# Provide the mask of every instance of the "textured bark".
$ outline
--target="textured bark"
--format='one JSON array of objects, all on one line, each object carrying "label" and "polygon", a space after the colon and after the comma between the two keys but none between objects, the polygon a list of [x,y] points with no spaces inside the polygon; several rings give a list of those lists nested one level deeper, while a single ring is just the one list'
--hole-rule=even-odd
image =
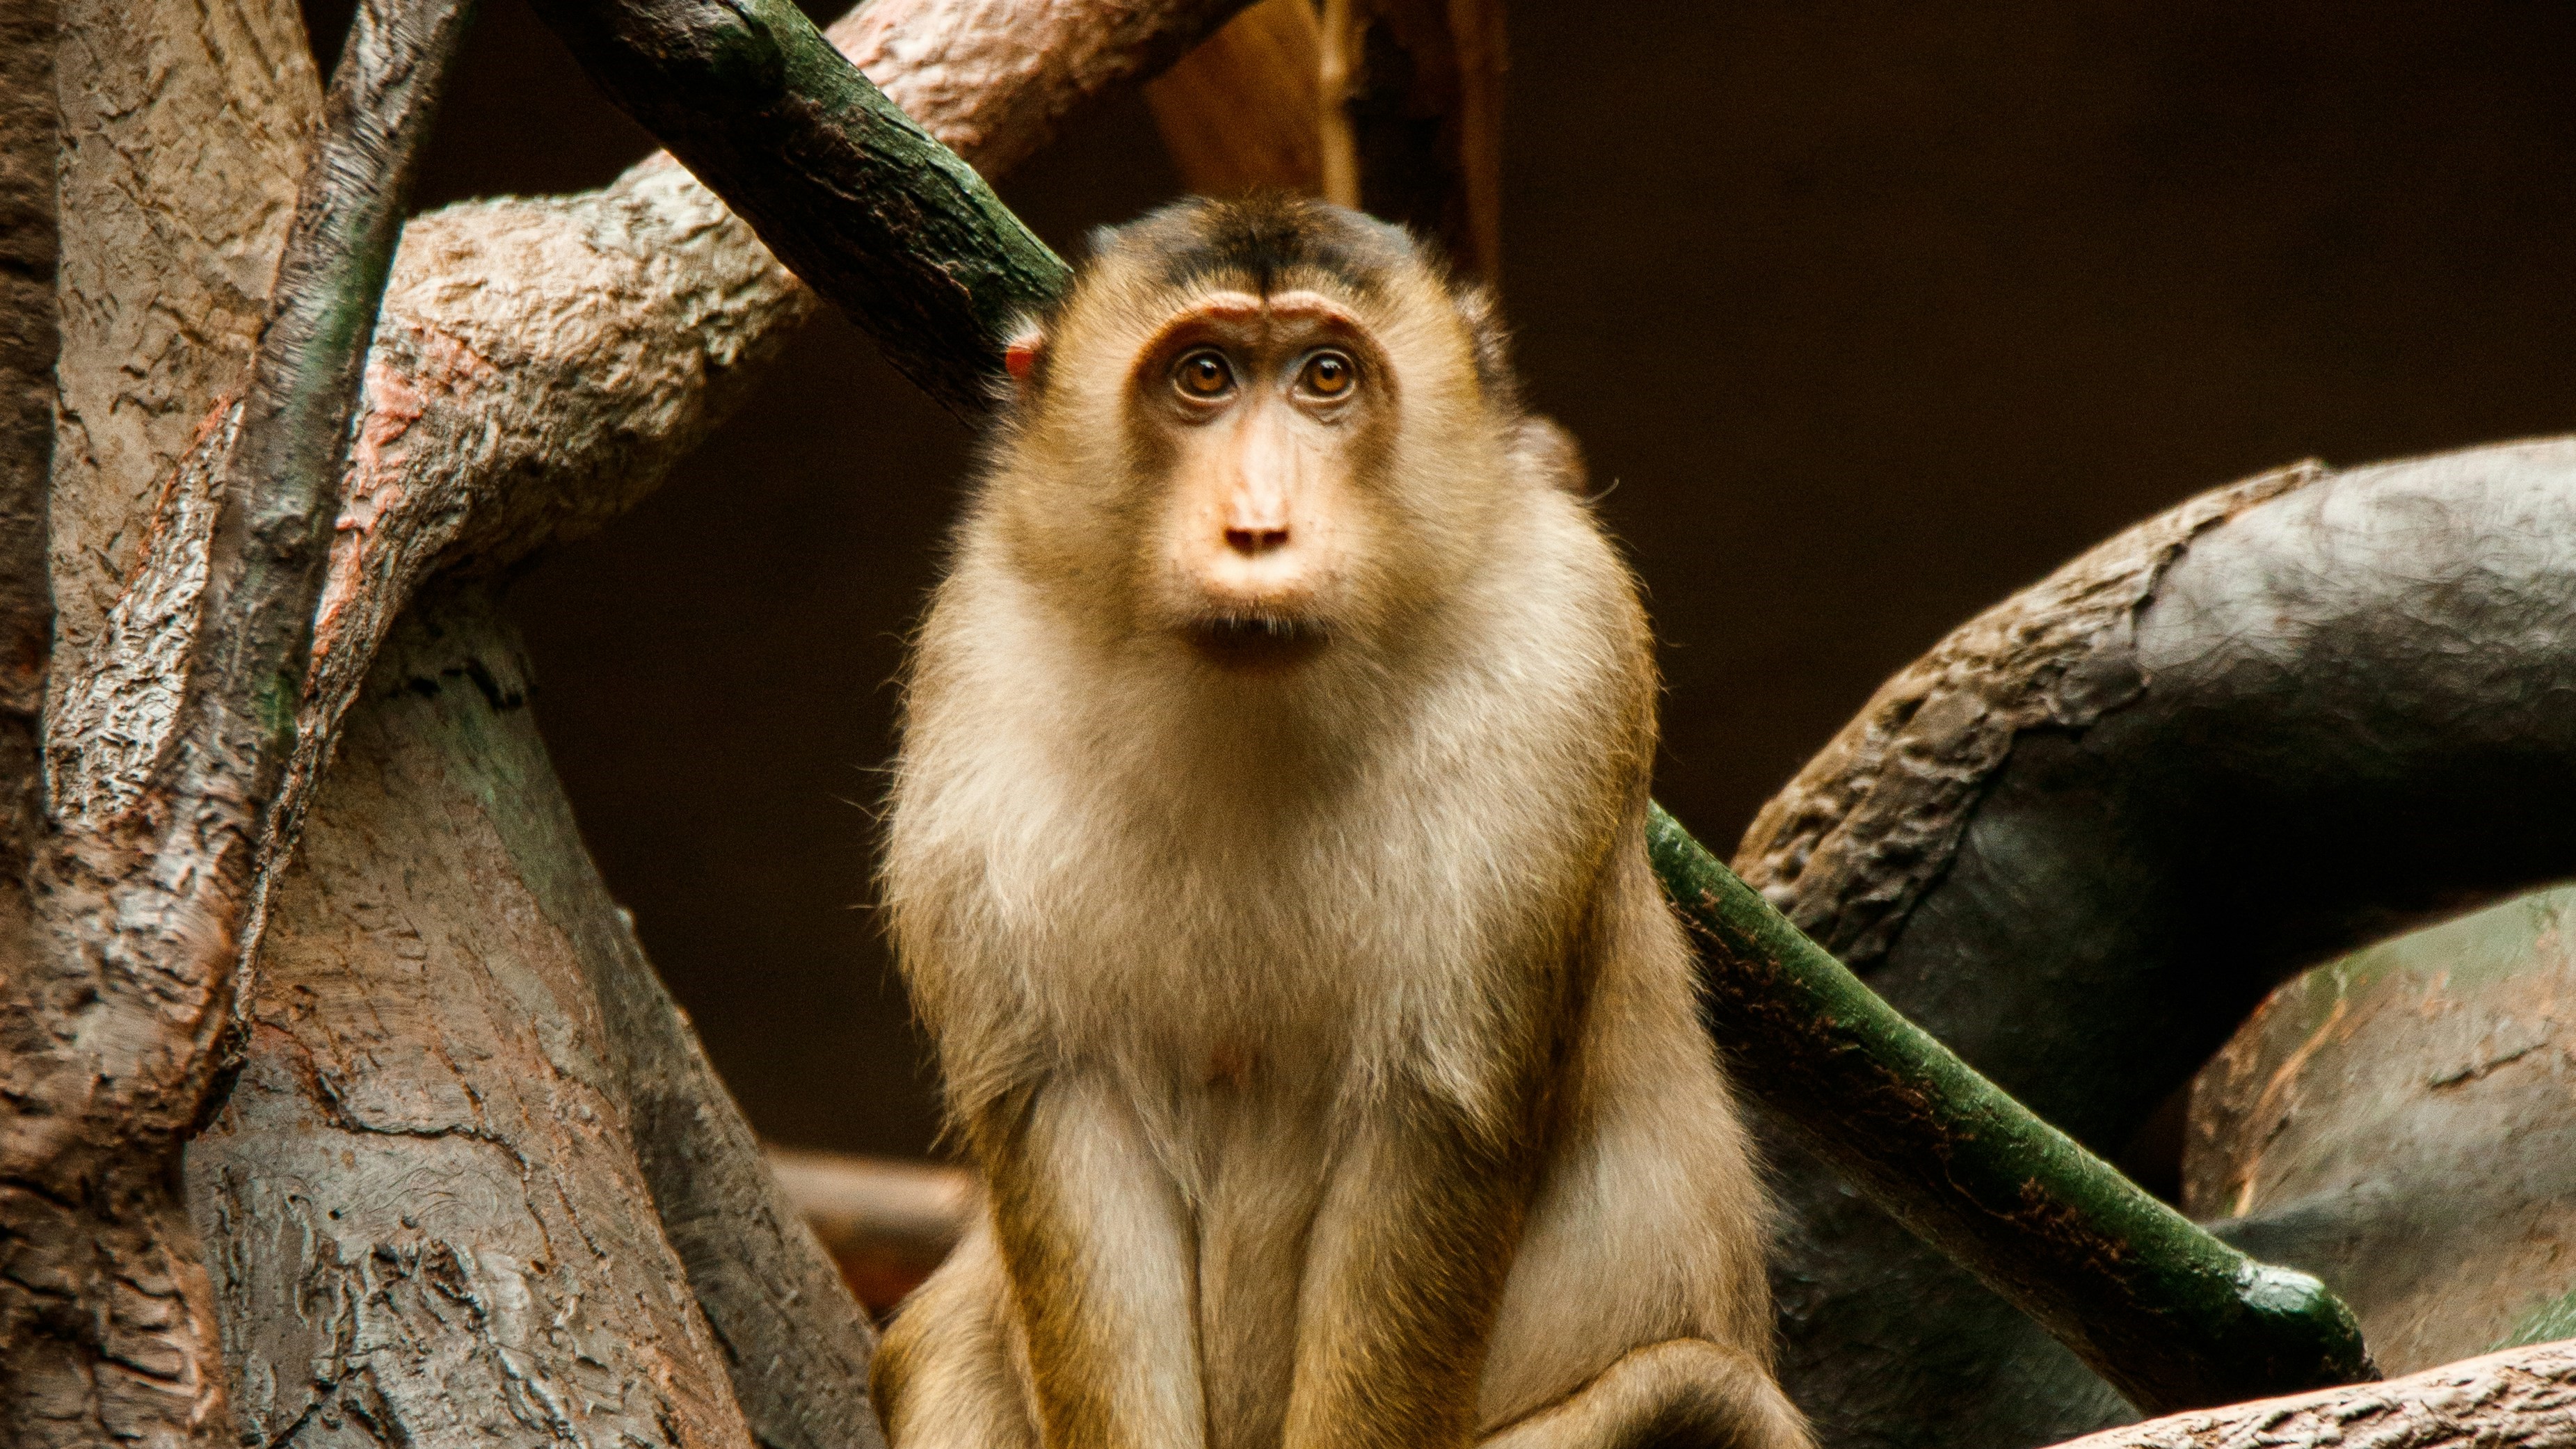
[{"label": "textured bark", "polygon": [[[550,541],[590,531],[640,501],[741,399],[818,302],[718,198],[666,155],[657,154],[598,192],[465,203],[417,219],[405,232],[369,365],[367,406],[349,473],[301,713],[299,751],[280,794],[291,803],[318,779],[335,718],[354,698],[385,632],[421,581],[440,567],[505,568]],[[987,176],[997,175],[1046,141],[1061,119],[1116,87],[1147,75],[1225,20],[1241,0],[874,0],[826,32],[900,107]]]},{"label": "textured bark", "polygon": [[576,838],[568,808],[550,788],[543,798],[553,859],[578,864],[556,890],[569,897],[563,912],[582,921],[579,938],[625,1084],[640,1166],[671,1244],[725,1352],[737,1396],[756,1441],[776,1449],[873,1446],[880,1442],[867,1376],[875,1338],[868,1319],[759,1149],[751,1130],[642,952],[626,913],[611,906]]},{"label": "textured bark", "polygon": [[2078,1439],[2060,1449],[2239,1449],[2256,1444],[2271,1449],[2337,1449],[2354,1444],[2376,1449],[2556,1449],[2576,1440],[2576,1343],[2560,1342],[2471,1360],[2384,1383],[2235,1405],[2220,1410],[2179,1415]]},{"label": "textured bark", "polygon": [[[403,210],[407,182],[464,22],[444,0],[362,6],[304,175],[235,427],[216,471],[219,504],[201,564],[204,626],[187,648],[169,742],[135,775],[104,786],[80,755],[55,760],[70,785],[34,858],[34,920],[23,923],[23,958],[1,980],[0,1240],[10,1264],[0,1295],[0,1419],[21,1444],[88,1443],[109,1437],[167,1444],[219,1442],[231,1436],[210,1295],[174,1181],[180,1144],[202,1117],[237,1003],[240,962],[262,856],[292,845],[267,807],[292,743],[295,698],[358,381]],[[97,512],[68,506],[54,515],[76,529]],[[129,290],[107,300],[141,310],[153,299]],[[83,505],[114,496],[103,474]]]},{"label": "textured bark", "polygon": [[1160,73],[1242,10],[1246,0],[908,0],[899,2],[863,5],[826,32],[836,45],[917,123],[988,177],[997,176],[1042,149],[1065,120],[1098,97]]},{"label": "textured bark", "polygon": [[968,166],[891,102],[787,0],[746,0],[731,7],[700,6],[685,0],[538,0],[537,10],[605,92],[725,200],[798,275],[875,337],[896,369],[962,416],[978,415],[996,394],[1002,348],[1018,321],[1062,292],[1068,267],[1012,214]]},{"label": "textured bark", "polygon": [[4,727],[30,735],[41,700],[53,619],[47,565],[46,502],[55,408],[57,230],[54,198],[57,137],[54,91],[56,0],[0,0],[0,713],[13,721]]},{"label": "textured bark", "polygon": [[2240,1246],[2320,1274],[2354,1305],[2384,1365],[2404,1373],[2509,1345],[2576,1334],[2576,1121],[2566,1109],[2576,1068],[2576,890],[2558,888],[2395,939],[2303,974],[2276,992],[2194,1081],[2182,1203]]},{"label": "textured bark", "polygon": [[[343,1205],[346,1235],[271,1236],[224,1260],[228,1350],[260,1398],[248,1408],[270,1432],[479,1444],[487,1429],[589,1423],[623,1429],[660,1403],[701,1438],[801,1445],[873,1443],[862,1373],[871,1338],[827,1260],[773,1194],[745,1129],[601,895],[538,755],[507,791],[558,812],[510,861],[572,937],[612,1032],[639,1159],[624,1177],[614,1151],[533,1139],[527,1153],[453,1153],[464,1130],[377,1131],[330,1116],[322,1077],[295,1064],[303,1039],[255,1032],[242,1080],[274,1086],[227,1118],[222,1160],[202,1159],[205,1191],[307,1173],[316,1121],[369,1132],[378,1164],[407,1161],[396,1138],[446,1146],[436,1164],[464,1200],[516,1202],[533,1163],[575,1178],[557,1191],[588,1203],[538,1220],[549,1244],[616,1205],[653,1204],[668,1239],[619,1250],[669,1284],[676,1257],[724,1355],[699,1354],[666,1309],[601,1309],[593,1297],[629,1281],[560,1247],[532,1277],[516,1248],[498,1266],[433,1257],[419,1275],[464,1286],[444,1311],[457,1336],[432,1340],[427,1297],[379,1322],[361,1305],[316,1319],[300,1293],[308,1280],[348,1284],[348,1264],[391,1264],[380,1285],[400,1294],[428,1240],[383,1212],[389,1179],[368,1178],[374,1198]],[[379,640],[423,577],[445,562],[498,568],[563,528],[591,525],[637,498],[738,393],[811,301],[738,220],[665,158],[588,197],[453,207],[412,227],[390,291],[317,636],[293,791],[311,785]],[[435,894],[399,849],[343,860],[333,896],[288,896],[276,929],[338,940],[338,1010],[417,989],[402,938],[351,937],[330,918],[358,899],[426,900]],[[595,1308],[556,1336],[494,1360],[473,1335],[525,1291]],[[948,119],[1009,114],[1016,102],[1083,92],[1051,59]],[[501,973],[501,985],[450,976],[439,990],[467,1000],[524,999],[511,954],[459,951]],[[645,1399],[600,1393],[584,1360],[649,1368]],[[522,1000],[541,1039],[579,1031],[575,1002]],[[187,534],[184,476],[161,525]],[[1086,85],[1105,73],[1097,44],[1075,55]],[[1169,31],[1169,7],[1134,12],[1146,33]],[[497,673],[469,662],[453,677],[500,689]],[[599,1359],[597,1341],[637,1343],[628,1358]],[[341,1335],[315,1365],[315,1322]],[[602,1242],[645,1230],[611,1214]],[[344,1021],[324,1033],[337,1041],[373,1029]],[[721,1361],[733,1384],[691,1382]],[[438,908],[466,921],[467,905],[438,895]],[[463,1394],[472,1414],[437,1407],[448,1394]],[[172,581],[148,569],[134,593]],[[486,1418],[478,1385],[502,1394]],[[421,1347],[427,1359],[380,1346],[397,1341]],[[227,1217],[228,1240],[253,1218]]]},{"label": "textured bark", "polygon": [[66,0],[57,75],[62,123],[61,430],[54,461],[54,587],[60,613],[56,652],[69,678],[132,570],[154,497],[218,401],[241,393],[296,198],[308,138],[320,121],[321,90],[294,5],[265,0]]},{"label": "textured bark", "polygon": [[[2337,472],[2309,464],[2219,491],[2127,533],[1969,625],[1896,678],[1754,825],[1736,868],[1895,1005],[2020,1100],[2099,1153],[2116,1152],[2276,984],[2294,972],[2418,921],[2576,872],[2576,839],[2563,828],[2576,794],[2576,555],[2565,499],[2576,494],[2576,443],[2544,440]],[[1852,1194],[1829,1169],[1785,1142],[1777,1153],[1788,1214],[1775,1284],[1784,1319],[1784,1376],[1833,1445],[2024,1445],[2068,1437],[2130,1415],[2109,1389],[1998,1299]]]},{"label": "textured bark", "polygon": [[1889,1214],[2039,1322],[2138,1405],[2165,1412],[2378,1377],[2351,1312],[2311,1276],[2255,1262],[2192,1224],[2012,1100],[1879,999],[1657,809],[1647,829],[1656,870],[1701,946],[1702,1015],[1753,1099],[1802,1130],[1805,1140]]},{"label": "textured bark", "polygon": [[275,906],[241,1075],[222,1111],[188,1151],[186,1173],[194,1214],[209,1244],[245,1432],[268,1444],[630,1443],[749,1446],[718,1346],[658,1222],[607,1021],[590,983],[616,914],[581,848],[528,711],[521,653],[487,599],[434,600],[405,622],[372,678]]},{"label": "textured bark", "polygon": [[[52,68],[56,8],[52,0],[0,0],[0,980],[21,979],[32,964],[32,904],[26,890],[29,849],[41,817],[37,726],[45,673],[49,608],[44,507],[53,425],[55,216],[53,174],[57,146]],[[55,1368],[57,1355],[39,1352],[19,1364],[0,1362],[0,1442],[42,1444],[50,1438],[41,1420],[77,1421],[88,1409],[85,1395],[59,1392],[69,1384],[58,1378],[53,1402],[36,1402],[20,1385]],[[27,1282],[14,1241],[0,1231],[0,1344],[25,1348],[40,1337],[40,1320],[76,1302],[71,1282]],[[26,1188],[0,1182],[0,1223],[29,1221],[43,1205],[25,1202]],[[0,1015],[0,1077],[9,1075],[5,1058],[25,1047],[24,1023]]]}]

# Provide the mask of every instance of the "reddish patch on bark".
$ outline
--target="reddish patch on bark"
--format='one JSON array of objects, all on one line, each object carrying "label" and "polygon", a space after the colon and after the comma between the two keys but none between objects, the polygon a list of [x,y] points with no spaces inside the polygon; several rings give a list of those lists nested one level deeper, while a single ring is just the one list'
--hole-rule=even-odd
[{"label": "reddish patch on bark", "polygon": [[408,451],[403,445],[412,428],[437,402],[467,396],[497,372],[495,365],[449,333],[423,329],[416,334],[417,373],[408,373],[374,356],[368,363],[362,418],[353,445],[324,586],[316,605],[315,663],[339,643],[339,623],[362,594],[378,525],[401,506],[410,492],[401,481]]}]

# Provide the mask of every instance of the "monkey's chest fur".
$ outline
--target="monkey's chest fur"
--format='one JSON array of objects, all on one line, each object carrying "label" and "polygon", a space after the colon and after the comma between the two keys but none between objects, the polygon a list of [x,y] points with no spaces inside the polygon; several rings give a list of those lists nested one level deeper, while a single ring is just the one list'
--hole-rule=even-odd
[{"label": "monkey's chest fur", "polygon": [[986,1051],[1007,1056],[1013,1073],[1106,1072],[1148,1110],[1173,1097],[1287,1096],[1304,1105],[1400,1080],[1470,1095],[1513,978],[1562,960],[1561,903],[1595,864],[1599,782],[1511,755],[1449,710],[1454,732],[1317,770],[1315,780],[1269,778],[1213,800],[1175,789],[1174,773],[1204,781],[1189,746],[1029,744],[1008,788],[978,778],[920,803],[948,820],[940,841],[908,865],[940,883],[932,926],[934,967],[946,980],[925,995],[975,999],[977,1006],[952,1015],[930,1004],[944,1059],[974,1075]]}]

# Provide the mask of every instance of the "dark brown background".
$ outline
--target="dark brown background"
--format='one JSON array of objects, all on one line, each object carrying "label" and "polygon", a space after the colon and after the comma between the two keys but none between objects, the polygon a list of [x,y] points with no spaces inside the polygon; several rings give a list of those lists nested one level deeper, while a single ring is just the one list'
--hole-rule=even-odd
[{"label": "dark brown background", "polygon": [[[1661,797],[1713,844],[1731,842],[1758,805],[1896,668],[1970,614],[2123,525],[2205,487],[2310,453],[2343,463],[2566,428],[2576,409],[2576,8],[2555,4],[1999,0],[1942,6],[1878,3],[1518,5],[1513,14],[1505,291],[1536,400],[1581,437],[1652,593],[1670,684]],[[603,869],[757,1125],[785,1141],[892,1153],[924,1150],[935,1122],[930,1087],[867,912],[871,828],[902,634],[929,582],[969,440],[834,318],[802,337],[762,396],[632,518],[536,567],[514,594],[539,666],[538,713]],[[594,186],[648,149],[516,0],[490,0],[435,147],[424,201]],[[1175,189],[1142,105],[1131,98],[1084,122],[1002,191],[1060,249]]]}]

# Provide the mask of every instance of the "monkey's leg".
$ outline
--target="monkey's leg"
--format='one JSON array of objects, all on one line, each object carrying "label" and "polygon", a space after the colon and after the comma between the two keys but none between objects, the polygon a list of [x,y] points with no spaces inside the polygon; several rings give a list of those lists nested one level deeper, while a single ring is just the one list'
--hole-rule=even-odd
[{"label": "monkey's leg", "polygon": [[1485,1149],[1441,1106],[1418,1102],[1370,1112],[1336,1164],[1313,1228],[1300,1298],[1296,1364],[1284,1438],[1285,1449],[1461,1449],[1473,1440],[1477,1378],[1531,1188],[1532,1168],[1519,1149]]},{"label": "monkey's leg", "polygon": [[1128,1098],[1106,1081],[1068,1073],[1004,1099],[973,1128],[976,1152],[985,1169],[996,1239],[1010,1280],[1015,1318],[1023,1333],[1037,1415],[1047,1449],[1203,1449],[1205,1423],[1195,1308],[1197,1291],[1189,1225],[1178,1191],[1152,1151]]},{"label": "monkey's leg", "polygon": [[888,1442],[903,1449],[1036,1449],[1038,1441],[1022,1367],[1014,1361],[1008,1325],[1009,1286],[987,1221],[980,1219],[949,1257],[903,1305],[881,1341],[871,1367],[871,1393]]},{"label": "monkey's leg", "polygon": [[1632,1350],[1572,1395],[1484,1438],[1477,1449],[1813,1449],[1804,1421],[1763,1367],[1744,1354],[1698,1339],[1674,1339]]}]

